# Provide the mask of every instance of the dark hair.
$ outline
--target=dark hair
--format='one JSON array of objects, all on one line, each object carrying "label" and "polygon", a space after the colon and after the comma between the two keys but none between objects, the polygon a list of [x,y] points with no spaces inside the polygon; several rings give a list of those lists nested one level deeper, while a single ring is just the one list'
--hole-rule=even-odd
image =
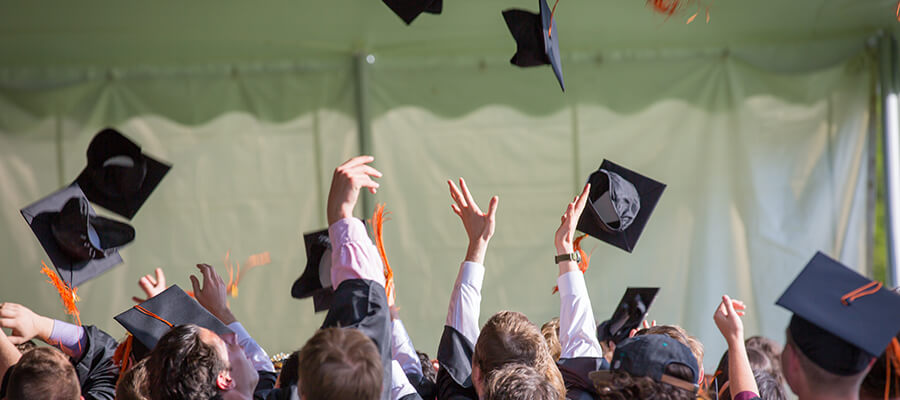
[{"label": "dark hair", "polygon": [[[887,350],[878,357],[867,375],[862,382],[859,393],[863,396],[874,398],[881,398],[884,396],[887,374]],[[900,376],[900,372],[892,367],[891,374],[892,383],[889,394],[892,398],[896,396],[900,396],[900,385],[896,385],[896,381]],[[900,334],[896,337],[900,340]]]},{"label": "dark hair", "polygon": [[486,379],[483,400],[556,400],[560,398],[556,388],[548,381],[546,376],[527,365],[516,363],[509,363],[491,373]]},{"label": "dark hair", "polygon": [[474,349],[472,360],[473,367],[477,365],[482,374],[482,379],[486,382],[491,373],[508,363],[518,363],[531,366],[546,376],[548,381],[556,388],[561,398],[565,396],[566,390],[561,374],[555,362],[552,358],[542,335],[536,326],[528,320],[524,314],[511,311],[502,311],[495,314],[486,322],[481,331]]},{"label": "dark hair", "polygon": [[116,386],[116,400],[149,400],[147,396],[148,389],[147,384],[146,358],[137,363],[122,375]]},{"label": "dark hair", "polygon": [[379,353],[372,340],[356,329],[344,328],[326,328],[320,330],[301,348],[299,356],[299,388],[302,396],[307,400],[342,399],[369,400],[378,400],[381,396],[384,373]]},{"label": "dark hair", "polygon": [[176,326],[162,337],[147,358],[146,366],[147,370],[148,397],[153,400],[179,399],[184,400],[207,400],[219,394],[216,382],[218,376],[226,367],[226,362],[214,346],[203,341],[201,337],[202,328],[191,324]]},{"label": "dark hair", "polygon": [[74,368],[66,356],[56,349],[49,347],[40,347],[26,352],[15,365],[10,373],[6,391],[6,400],[28,400],[32,399],[59,400],[80,400],[81,390],[77,374]]},{"label": "dark hair", "polygon": [[767,371],[761,370],[754,370],[754,378],[757,384],[759,391],[759,398],[767,400],[786,400],[787,396],[784,387],[772,374]]},{"label": "dark hair", "polygon": [[429,382],[436,383],[437,376],[437,372],[434,367],[429,356],[423,352],[416,351],[419,358],[423,373],[424,378]]},{"label": "dark hair", "polygon": [[748,351],[748,357],[750,349],[755,349],[762,353],[768,360],[769,368],[762,365],[754,365],[754,358],[750,359],[752,369],[757,369],[762,368],[769,372],[777,381],[782,387],[785,382],[780,358],[782,350],[782,346],[777,342],[772,339],[762,336],[753,336],[745,340],[745,346]]},{"label": "dark hair", "polygon": [[703,366],[704,350],[702,343],[694,337],[689,335],[682,327],[675,325],[659,325],[638,330],[635,335],[636,336],[654,334],[662,334],[670,337],[689,347],[690,350],[697,360],[698,366]]},{"label": "dark hair", "polygon": [[[598,399],[607,400],[694,400],[699,398],[706,399],[705,395],[701,393],[695,393],[664,383],[655,381],[648,377],[635,377],[622,370],[613,370],[608,381],[600,382],[595,385],[599,395]],[[680,364],[673,363],[666,368],[665,374],[690,382],[693,380],[693,373],[690,368]]]},{"label": "dark hair", "polygon": [[37,347],[36,343],[32,340],[28,340],[28,341],[22,343],[14,346],[19,350],[19,351],[22,355],[23,354]]},{"label": "dark hair", "polygon": [[284,361],[281,368],[281,371],[278,377],[278,386],[281,388],[288,388],[292,385],[296,385],[299,378],[299,359],[300,349],[290,354]]}]

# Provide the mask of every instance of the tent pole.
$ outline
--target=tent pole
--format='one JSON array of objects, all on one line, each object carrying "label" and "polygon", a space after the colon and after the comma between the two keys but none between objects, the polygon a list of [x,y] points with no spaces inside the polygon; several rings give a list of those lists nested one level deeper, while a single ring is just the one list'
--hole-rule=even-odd
[{"label": "tent pole", "polygon": [[[374,56],[365,52],[360,51],[354,54],[354,61],[356,113],[358,135],[359,155],[372,155],[371,140],[371,124],[368,103],[368,65],[374,63]],[[361,192],[360,209],[363,215],[369,215],[374,209],[372,202],[372,196],[366,189]]]},{"label": "tent pole", "polygon": [[883,130],[883,140],[885,187],[885,198],[887,221],[887,241],[888,259],[886,275],[886,282],[893,287],[898,286],[898,278],[900,278],[900,253],[897,245],[900,233],[900,120],[898,116],[898,94],[895,73],[897,66],[897,46],[892,34],[885,33],[880,36],[879,50],[880,84],[882,102]]}]

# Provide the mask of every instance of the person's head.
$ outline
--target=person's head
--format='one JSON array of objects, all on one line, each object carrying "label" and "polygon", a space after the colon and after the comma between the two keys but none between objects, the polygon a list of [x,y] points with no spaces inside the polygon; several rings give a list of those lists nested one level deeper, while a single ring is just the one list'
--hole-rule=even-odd
[{"label": "person's head", "polygon": [[495,314],[486,322],[481,331],[472,356],[472,378],[474,387],[479,394],[483,396],[484,386],[491,373],[508,363],[518,363],[530,366],[545,375],[550,383],[557,389],[560,398],[565,397],[565,387],[560,372],[550,354],[545,341],[537,327],[527,319],[524,314],[511,311],[502,311]]},{"label": "person's head", "polygon": [[761,370],[754,370],[754,376],[759,392],[760,398],[768,400],[786,400],[787,396],[783,384],[776,379],[772,374],[767,371]]},{"label": "person's head", "polygon": [[703,379],[704,375],[703,365],[704,355],[704,351],[702,343],[694,337],[689,335],[684,329],[676,325],[659,325],[648,328],[639,330],[634,336],[652,334],[660,334],[668,336],[689,347],[692,353],[695,357],[700,368],[700,373],[698,382]]},{"label": "person's head", "polygon": [[33,340],[29,340],[15,346],[19,351],[22,355],[23,354],[37,347],[37,346]]},{"label": "person's head", "polygon": [[59,400],[79,400],[81,397],[79,380],[76,371],[66,356],[56,349],[48,347],[40,347],[31,350],[24,354],[10,372],[6,395],[6,400],[25,400],[36,399]]},{"label": "person's head", "polygon": [[508,363],[489,374],[486,380],[485,390],[482,400],[556,400],[560,398],[556,389],[547,379],[545,375],[529,366],[517,363]]},{"label": "person's head", "polygon": [[424,377],[428,381],[436,384],[437,376],[437,371],[434,366],[430,358],[427,353],[416,351],[419,358],[420,364],[422,368]]},{"label": "person's head", "polygon": [[224,376],[217,381],[218,387],[222,393],[223,399],[225,400],[252,399],[259,378],[257,372],[239,344],[237,342],[236,335],[232,333],[220,336],[225,345],[227,352],[227,364]]},{"label": "person's head", "polygon": [[[730,378],[729,373],[728,351],[726,351],[721,358],[714,375],[715,380],[710,386],[710,392],[717,391],[719,398],[729,399],[732,397],[729,382]],[[765,373],[766,377],[777,380],[772,372],[774,368],[773,364],[766,354],[757,348],[746,348],[746,352],[750,363],[751,369],[755,375]],[[782,385],[781,381],[775,383]]]},{"label": "person's head", "polygon": [[549,351],[554,361],[558,361],[561,355],[562,350],[559,338],[559,318],[556,317],[544,324],[541,328],[541,332],[548,346]]},{"label": "person's head", "polygon": [[695,358],[688,346],[666,335],[653,334],[636,336],[623,341],[617,345],[610,371],[596,371],[591,373],[591,378],[601,399],[616,399],[693,400],[704,395],[697,393],[699,369]]},{"label": "person's head", "polygon": [[151,400],[165,400],[175,398],[187,400],[207,400],[219,394],[221,389],[230,389],[234,384],[227,371],[228,350],[224,341],[213,332],[195,325],[178,325],[161,337],[157,344],[146,359],[148,395]]},{"label": "person's head", "polygon": [[[780,385],[784,385],[784,379],[781,367],[781,360],[782,346],[777,342],[769,338],[762,336],[753,336],[745,340],[745,346],[749,353],[750,349],[757,350],[768,359],[767,367],[761,363],[753,369],[764,368],[777,380]],[[754,361],[751,357],[751,364]]]},{"label": "person's head", "polygon": [[299,356],[299,382],[301,396],[306,400],[341,399],[375,400],[380,399],[382,390],[383,370],[379,353],[372,340],[357,330],[346,328],[326,328],[320,330],[301,348]]},{"label": "person's head", "polygon": [[136,364],[122,375],[116,386],[116,400],[150,400],[147,396],[148,389],[147,384],[147,380],[146,359]]},{"label": "person's head", "polygon": [[[898,335],[888,347],[886,351],[881,354],[875,362],[863,381],[860,388],[860,397],[863,399],[883,399],[886,390],[890,399],[900,399],[900,369],[900,335]],[[887,366],[890,362],[890,368]]]},{"label": "person's head", "polygon": [[[808,321],[800,321],[797,316],[793,316],[791,324],[803,324],[804,328],[799,328],[818,338],[817,342],[822,343],[830,335],[831,346],[825,348],[811,349],[807,351],[819,351],[813,356],[821,358],[823,352],[828,352],[830,358],[843,358],[846,362],[840,362],[840,369],[831,364],[827,365],[827,369],[812,359],[804,351],[802,346],[797,344],[790,324],[786,333],[786,342],[781,357],[782,369],[785,380],[792,391],[800,397],[815,397],[816,395],[827,394],[839,396],[853,396],[857,395],[862,381],[872,365],[874,358],[867,362],[860,350],[821,329],[811,325]],[[817,330],[813,334],[809,330]]]},{"label": "person's head", "polygon": [[287,388],[292,385],[296,385],[299,378],[299,359],[300,351],[298,350],[290,354],[287,359],[283,362],[277,382],[277,386],[281,388]]}]

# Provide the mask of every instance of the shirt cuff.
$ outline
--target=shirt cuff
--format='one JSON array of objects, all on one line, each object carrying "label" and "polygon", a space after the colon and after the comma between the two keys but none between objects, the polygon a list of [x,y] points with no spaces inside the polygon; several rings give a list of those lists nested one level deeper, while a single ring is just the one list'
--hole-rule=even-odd
[{"label": "shirt cuff", "polygon": [[247,339],[252,338],[240,322],[236,321],[227,325],[227,327],[235,333],[238,343],[243,343]]},{"label": "shirt cuff", "polygon": [[571,271],[559,276],[557,280],[557,285],[559,290],[560,296],[575,296],[586,295],[588,294],[583,272],[578,271]]},{"label": "shirt cuff", "polygon": [[734,396],[734,400],[745,400],[760,399],[759,395],[751,391],[744,391]]},{"label": "shirt cuff", "polygon": [[62,350],[71,357],[78,358],[83,351],[85,343],[85,331],[83,327],[78,326],[64,322],[65,321],[54,320],[54,322],[50,337],[48,339],[48,344],[56,346]]},{"label": "shirt cuff", "polygon": [[483,282],[485,271],[485,267],[481,264],[474,262],[466,261],[462,263],[458,277],[458,283],[471,286],[480,292]]}]

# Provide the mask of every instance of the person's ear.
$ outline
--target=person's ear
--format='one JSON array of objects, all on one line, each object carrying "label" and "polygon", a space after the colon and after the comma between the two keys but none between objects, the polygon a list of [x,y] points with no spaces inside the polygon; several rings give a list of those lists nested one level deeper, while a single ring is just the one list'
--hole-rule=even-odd
[{"label": "person's ear", "polygon": [[224,391],[229,391],[233,389],[236,385],[234,381],[230,375],[229,371],[226,370],[219,373],[217,377],[216,383],[219,390]]}]

